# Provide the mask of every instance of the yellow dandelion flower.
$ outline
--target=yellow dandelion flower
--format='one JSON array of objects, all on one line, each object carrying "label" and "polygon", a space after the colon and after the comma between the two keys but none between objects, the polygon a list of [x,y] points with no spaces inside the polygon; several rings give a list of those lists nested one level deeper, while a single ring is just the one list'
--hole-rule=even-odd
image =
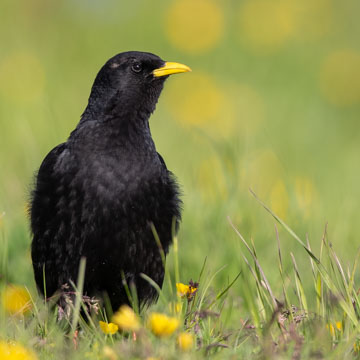
[{"label": "yellow dandelion flower", "polygon": [[159,313],[151,313],[148,319],[147,326],[156,336],[163,337],[167,337],[173,334],[176,330],[179,327],[180,323],[179,319],[174,317],[168,317],[167,315]]},{"label": "yellow dandelion flower", "polygon": [[8,313],[13,314],[23,314],[30,310],[31,306],[31,300],[30,295],[28,291],[25,287],[16,285],[8,285],[5,289],[3,294],[3,298],[2,300],[4,308]]},{"label": "yellow dandelion flower", "polygon": [[176,283],[177,292],[178,296],[182,296],[180,297],[187,295],[187,294],[189,291],[189,286],[182,283]]},{"label": "yellow dandelion flower", "polygon": [[118,325],[117,325],[113,323],[109,323],[101,321],[99,321],[99,324],[101,329],[104,334],[111,334],[111,335],[115,334],[118,330]]},{"label": "yellow dandelion flower", "polygon": [[195,54],[202,53],[211,49],[217,45],[223,34],[225,21],[222,8],[213,0],[179,0],[172,3],[165,14],[165,33],[168,37],[171,43],[176,47],[186,52]]},{"label": "yellow dandelion flower", "polygon": [[117,358],[117,356],[115,352],[111,347],[107,346],[106,345],[103,349],[103,354],[106,359],[112,360],[116,360]]},{"label": "yellow dandelion flower", "polygon": [[183,351],[187,351],[191,349],[193,347],[194,341],[194,336],[191,334],[187,332],[183,332],[179,334],[177,338],[177,344],[179,348]]},{"label": "yellow dandelion flower", "polygon": [[124,305],[120,307],[120,308],[114,315],[112,319],[112,321],[118,325],[121,330],[128,331],[135,331],[139,330],[140,326],[140,323],[138,317],[135,313],[129,306],[125,305]]},{"label": "yellow dandelion flower", "polygon": [[190,285],[186,285],[182,283],[176,283],[177,293],[178,296],[180,297],[189,296],[196,292],[197,291],[197,287],[194,287]]},{"label": "yellow dandelion flower", "polygon": [[0,359],[3,360],[37,360],[37,356],[31,351],[27,349],[21,345],[16,343],[7,343],[3,341],[0,341]]}]

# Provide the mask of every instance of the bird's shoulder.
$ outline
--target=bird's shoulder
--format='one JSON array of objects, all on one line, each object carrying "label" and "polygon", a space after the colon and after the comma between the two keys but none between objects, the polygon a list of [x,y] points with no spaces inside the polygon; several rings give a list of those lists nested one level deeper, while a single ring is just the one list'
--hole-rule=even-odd
[{"label": "bird's shoulder", "polygon": [[67,149],[66,143],[61,143],[50,151],[46,156],[42,162],[37,175],[38,179],[44,177],[49,177],[54,174],[62,168],[58,165],[64,161],[62,161],[66,156],[68,150]]},{"label": "bird's shoulder", "polygon": [[66,154],[67,151],[65,142],[54,148],[46,155],[35,177],[35,183],[31,195],[31,222],[33,233],[36,233],[37,230],[42,223],[40,218],[50,216],[51,211],[48,209],[53,209],[57,200],[57,196],[54,195],[59,188],[62,177],[59,173],[58,164]]}]

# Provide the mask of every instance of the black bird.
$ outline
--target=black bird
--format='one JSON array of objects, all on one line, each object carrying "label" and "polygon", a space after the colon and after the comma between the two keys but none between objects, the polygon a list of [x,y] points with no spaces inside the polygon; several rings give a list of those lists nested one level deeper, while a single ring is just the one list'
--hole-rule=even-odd
[{"label": "black bird", "polygon": [[154,145],[149,126],[149,118],[154,110],[166,79],[172,74],[191,71],[189,67],[178,63],[166,62],[154,54],[132,51],[118,54],[106,62],[97,75],[92,88],[88,103],[79,123],[66,142],[55,147],[44,159],[38,172],[31,202],[32,259],[36,283],[41,293],[51,296],[71,281],[76,282],[81,256],[86,258],[84,294],[102,297],[106,292],[114,310],[129,300],[122,283],[122,273],[129,285],[132,281],[136,287],[140,304],[152,303],[157,297],[156,289],[139,275],[143,272],[162,287],[164,272],[160,251],[151,228],[153,223],[166,255],[172,240],[172,225],[174,220],[177,228],[181,217],[181,205],[177,182]]}]

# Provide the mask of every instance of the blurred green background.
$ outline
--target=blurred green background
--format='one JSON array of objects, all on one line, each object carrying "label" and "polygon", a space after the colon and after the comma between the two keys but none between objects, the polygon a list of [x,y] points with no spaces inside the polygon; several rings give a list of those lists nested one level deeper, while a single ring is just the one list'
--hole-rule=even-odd
[{"label": "blurred green background", "polygon": [[[194,72],[169,79],[151,121],[152,132],[157,148],[182,185],[184,206],[183,222],[179,236],[179,246],[182,281],[197,277],[205,257],[212,272],[227,264],[215,281],[220,285],[235,275],[244,265],[240,255],[241,245],[227,221],[228,215],[247,239],[253,238],[262,265],[275,288],[277,283],[275,221],[256,201],[248,191],[249,187],[303,238],[308,235],[312,248],[318,249],[326,222],[330,240],[345,263],[352,261],[359,244],[360,152],[360,2],[356,0],[187,0],[169,1],[61,0],[2,0],[0,4],[0,204],[2,243],[1,251],[5,251],[4,240],[8,243],[8,281],[25,284],[34,289],[29,248],[31,242],[26,210],[34,174],[46,154],[57,144],[64,141],[77,123],[86,105],[91,85],[97,72],[106,60],[117,53],[129,50],[150,51],[169,61],[178,61],[190,66]],[[290,265],[290,251],[295,253],[299,267],[309,271],[308,260],[302,249],[280,228],[280,238],[285,264]]]}]

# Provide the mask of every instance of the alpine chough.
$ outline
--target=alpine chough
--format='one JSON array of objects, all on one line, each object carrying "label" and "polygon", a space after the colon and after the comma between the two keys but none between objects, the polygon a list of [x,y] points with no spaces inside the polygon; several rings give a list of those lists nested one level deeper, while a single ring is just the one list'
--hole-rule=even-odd
[{"label": "alpine chough", "polygon": [[60,290],[64,284],[76,283],[80,259],[86,257],[86,267],[84,283],[84,295],[103,297],[106,293],[115,311],[121,304],[130,303],[122,282],[135,285],[140,304],[151,303],[158,297],[154,287],[140,276],[144,273],[162,287],[164,271],[160,249],[154,237],[154,228],[166,255],[172,242],[172,229],[174,222],[177,229],[181,216],[181,204],[176,180],[157,151],[150,132],[149,119],[154,110],[168,75],[190,71],[189,67],[182,64],[164,61],[155,54],[131,51],[118,54],[106,62],[97,75],[93,84],[87,106],[78,124],[67,140],[50,151],[43,161],[37,174],[31,202],[31,228],[33,236],[31,252],[35,279],[40,292],[48,297]]}]

